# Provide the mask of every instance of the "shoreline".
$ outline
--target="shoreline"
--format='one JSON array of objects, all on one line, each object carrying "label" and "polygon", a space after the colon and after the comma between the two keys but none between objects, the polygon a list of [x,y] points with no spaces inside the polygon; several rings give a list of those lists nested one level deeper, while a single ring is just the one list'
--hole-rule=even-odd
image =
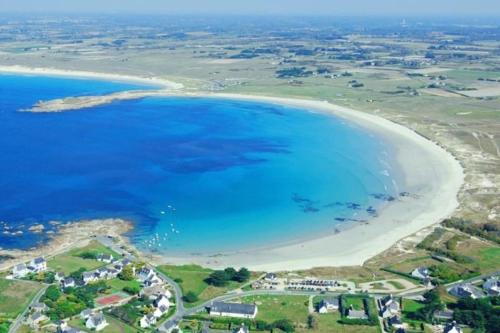
[{"label": "shoreline", "polygon": [[[368,224],[357,225],[332,235],[278,247],[226,253],[217,256],[205,255],[170,257],[167,252],[164,256],[152,254],[153,260],[157,263],[185,264],[192,263],[215,268],[230,266],[245,266],[251,269],[273,271],[306,269],[323,266],[344,266],[361,265],[367,260],[391,247],[400,240],[438,223],[443,219],[450,216],[458,206],[457,195],[464,181],[464,172],[458,161],[443,148],[410,129],[381,117],[339,106],[322,101],[286,98],[217,93],[196,93],[156,91],[157,95],[200,98],[223,98],[284,105],[337,116],[345,120],[356,124],[386,138],[396,149],[396,158],[405,179],[407,190],[420,195],[419,199],[408,198],[388,204],[377,217],[370,219]],[[23,68],[27,74],[52,75],[62,72],[67,76],[74,77],[86,72],[79,72],[38,69],[30,72],[28,67],[15,66],[15,69]],[[123,81],[130,77],[111,74],[90,73],[89,77],[107,79],[119,76]],[[13,66],[0,66],[0,73],[6,67]],[[112,98],[108,103],[121,99]],[[130,94],[123,92],[122,94],[130,98]]]}]

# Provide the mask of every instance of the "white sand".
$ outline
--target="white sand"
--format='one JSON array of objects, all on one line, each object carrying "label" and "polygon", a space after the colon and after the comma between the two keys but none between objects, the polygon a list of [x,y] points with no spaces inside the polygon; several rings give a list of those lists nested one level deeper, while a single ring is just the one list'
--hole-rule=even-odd
[{"label": "white sand", "polygon": [[143,77],[115,74],[94,72],[82,71],[73,71],[49,68],[34,68],[16,65],[12,66],[0,66],[0,73],[10,73],[34,75],[60,76],[65,77],[75,77],[105,80],[111,81],[132,82],[153,85],[160,86],[164,88],[175,89],[182,89],[183,85],[179,83],[156,77]]},{"label": "white sand", "polygon": [[[378,217],[371,219],[369,224],[357,225],[338,234],[326,235],[322,238],[300,242],[290,245],[265,249],[259,249],[225,254],[214,257],[202,256],[157,258],[162,262],[177,263],[196,263],[212,267],[245,266],[255,270],[293,270],[324,266],[338,266],[359,265],[390,247],[399,240],[422,229],[437,223],[451,215],[458,206],[457,194],[464,180],[463,170],[457,160],[442,148],[407,128],[382,118],[362,112],[320,101],[224,94],[188,94],[178,91],[175,95],[237,99],[275,103],[321,112],[333,114],[352,122],[388,139],[397,150],[397,158],[405,179],[404,190],[419,195],[418,199],[408,198],[390,203],[380,212]],[[152,78],[139,78],[110,74],[64,71],[49,69],[33,69],[16,66],[0,66],[0,72],[74,76],[116,80],[154,83],[179,89],[183,86],[162,79]]]},{"label": "white sand", "polygon": [[408,197],[398,201],[392,202],[367,224],[356,225],[339,233],[286,246],[226,254],[215,257],[196,256],[179,258],[170,257],[165,261],[171,263],[182,263],[191,262],[213,267],[244,266],[254,270],[272,271],[305,269],[324,266],[341,266],[360,265],[370,258],[386,250],[399,240],[424,228],[432,225],[451,215],[458,206],[457,194],[464,180],[463,169],[455,158],[441,147],[407,128],[380,117],[325,102],[318,101],[225,94],[215,94],[211,97],[237,99],[275,103],[333,114],[355,123],[390,140],[397,150],[397,159],[404,174],[405,182],[404,190],[419,195],[418,199]]}]

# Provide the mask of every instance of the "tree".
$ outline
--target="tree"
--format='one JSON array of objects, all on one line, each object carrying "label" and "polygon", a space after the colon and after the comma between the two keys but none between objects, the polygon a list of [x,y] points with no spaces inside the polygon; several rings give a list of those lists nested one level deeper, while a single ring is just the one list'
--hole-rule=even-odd
[{"label": "tree", "polygon": [[190,291],[183,296],[183,300],[189,303],[193,303],[197,301],[198,299],[198,297],[194,292]]},{"label": "tree", "polygon": [[234,279],[235,281],[240,282],[245,282],[249,280],[251,275],[248,269],[243,267],[235,274]]},{"label": "tree", "polygon": [[54,302],[55,302],[59,299],[62,294],[58,287],[54,285],[52,285],[47,288],[47,289],[44,296],[45,297]]},{"label": "tree", "polygon": [[227,285],[229,279],[225,271],[217,270],[210,274],[210,276],[204,281],[211,285],[215,286],[220,287]]},{"label": "tree", "polygon": [[237,272],[233,267],[229,267],[223,270],[226,275],[226,279],[229,280],[233,280],[235,277],[237,273]]},{"label": "tree", "polygon": [[307,318],[307,324],[309,329],[316,329],[317,327],[317,322],[315,317],[311,314],[309,314]]},{"label": "tree", "polygon": [[69,274],[71,275],[68,275],[72,278],[76,280],[82,280],[83,273],[87,270],[86,269],[82,267],[77,270]]},{"label": "tree", "polygon": [[134,295],[139,294],[140,290],[141,290],[139,286],[125,286],[123,289],[123,291],[127,292],[129,294]]},{"label": "tree", "polygon": [[126,265],[122,270],[118,276],[121,279],[126,281],[130,281],[134,279],[134,273],[133,269],[131,265]]}]

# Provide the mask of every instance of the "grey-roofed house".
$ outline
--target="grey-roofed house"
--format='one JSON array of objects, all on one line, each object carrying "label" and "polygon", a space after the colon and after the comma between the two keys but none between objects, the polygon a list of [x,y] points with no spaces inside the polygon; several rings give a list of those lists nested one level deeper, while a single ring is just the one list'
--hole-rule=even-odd
[{"label": "grey-roofed house", "polygon": [[449,291],[450,294],[456,297],[461,298],[465,298],[470,297],[474,299],[476,299],[481,298],[485,296],[482,291],[478,288],[468,283],[464,283],[466,284],[460,284],[452,287]]},{"label": "grey-roofed house", "polygon": [[222,316],[242,318],[255,318],[257,314],[258,310],[257,306],[253,304],[232,303],[220,302],[213,302],[209,308],[209,314],[212,316]]},{"label": "grey-roofed house", "polygon": [[144,315],[141,319],[139,323],[141,328],[148,328],[151,326],[155,325],[157,321],[156,317],[153,314],[149,313],[151,314]]},{"label": "grey-roofed house", "polygon": [[46,270],[47,268],[47,264],[46,260],[42,257],[39,257],[32,260],[31,261],[28,266],[28,270],[29,269],[33,272],[41,272]]},{"label": "grey-roofed house", "polygon": [[114,257],[110,254],[100,254],[97,256],[97,260],[103,262],[107,263],[111,263],[113,261]]},{"label": "grey-roofed house", "polygon": [[348,309],[347,318],[352,319],[368,319],[368,317],[364,310],[356,310],[352,308]]},{"label": "grey-roofed house", "polygon": [[76,285],[76,283],[74,279],[70,277],[66,278],[65,278],[62,283],[63,288],[68,288],[77,286]]},{"label": "grey-roofed house", "polygon": [[88,317],[85,324],[86,327],[91,330],[99,331],[105,328],[108,324],[103,314],[101,313],[97,313],[99,314],[93,314]]},{"label": "grey-roofed house", "polygon": [[396,328],[404,327],[403,326],[403,322],[402,322],[400,317],[396,315],[389,318],[388,321],[389,326]]},{"label": "grey-roofed house", "polygon": [[318,313],[324,314],[329,312],[338,310],[339,308],[339,302],[338,298],[327,298],[329,299],[325,299],[321,300],[318,306]]},{"label": "grey-roofed house", "polygon": [[86,309],[82,311],[81,310],[80,317],[81,319],[85,320],[89,318],[93,313],[93,310],[91,309]]},{"label": "grey-roofed house", "polygon": [[37,327],[40,323],[49,319],[49,318],[40,312],[35,312],[29,316],[28,319],[28,323],[32,328]]},{"label": "grey-roofed house", "polygon": [[448,309],[443,309],[445,310],[437,311],[433,314],[434,318],[440,321],[449,321],[453,319],[453,315],[454,313],[453,311]]},{"label": "grey-roofed house", "polygon": [[28,267],[23,263],[22,263],[15,266],[14,267],[12,271],[12,274],[14,278],[22,278],[26,276],[29,272]]},{"label": "grey-roofed house", "polygon": [[452,322],[447,324],[444,328],[443,333],[461,333],[463,332],[460,326],[454,321]]},{"label": "grey-roofed house", "polygon": [[427,267],[419,267],[415,269],[411,272],[411,274],[412,276],[418,279],[424,280],[430,277],[430,273]]},{"label": "grey-roofed house", "polygon": [[63,282],[62,281],[65,277],[64,273],[60,272],[57,272],[54,276],[55,281],[59,282]]},{"label": "grey-roofed house", "polygon": [[30,309],[35,311],[38,312],[43,312],[47,310],[48,310],[48,306],[44,303],[38,302],[34,303],[30,306]]},{"label": "grey-roofed house", "polygon": [[84,272],[82,275],[82,277],[84,284],[89,284],[87,283],[93,282],[98,280],[98,278],[95,272]]},{"label": "grey-roofed house", "polygon": [[485,281],[484,285],[483,283],[483,288],[488,295],[491,296],[500,296],[500,282],[499,278],[495,276],[496,277],[491,277]]}]

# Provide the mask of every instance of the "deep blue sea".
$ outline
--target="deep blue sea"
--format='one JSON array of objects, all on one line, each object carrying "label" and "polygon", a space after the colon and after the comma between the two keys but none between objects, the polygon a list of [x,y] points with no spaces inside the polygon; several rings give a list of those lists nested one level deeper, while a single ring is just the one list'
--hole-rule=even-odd
[{"label": "deep blue sea", "polygon": [[133,84],[82,79],[0,74],[0,248],[29,248],[47,240],[47,235],[28,232],[30,226],[41,223],[52,229],[51,220],[64,222],[93,218],[116,217],[130,219],[136,226],[130,237],[135,244],[144,249],[175,254],[204,252],[213,253],[280,244],[331,233],[349,221],[364,222],[400,191],[394,187],[398,172],[391,145],[382,138],[339,118],[289,107],[253,102],[221,99],[168,97],[119,102],[89,109],[56,113],[30,113],[17,111],[31,106],[38,101],[61,97],[102,94],[145,87]]}]

